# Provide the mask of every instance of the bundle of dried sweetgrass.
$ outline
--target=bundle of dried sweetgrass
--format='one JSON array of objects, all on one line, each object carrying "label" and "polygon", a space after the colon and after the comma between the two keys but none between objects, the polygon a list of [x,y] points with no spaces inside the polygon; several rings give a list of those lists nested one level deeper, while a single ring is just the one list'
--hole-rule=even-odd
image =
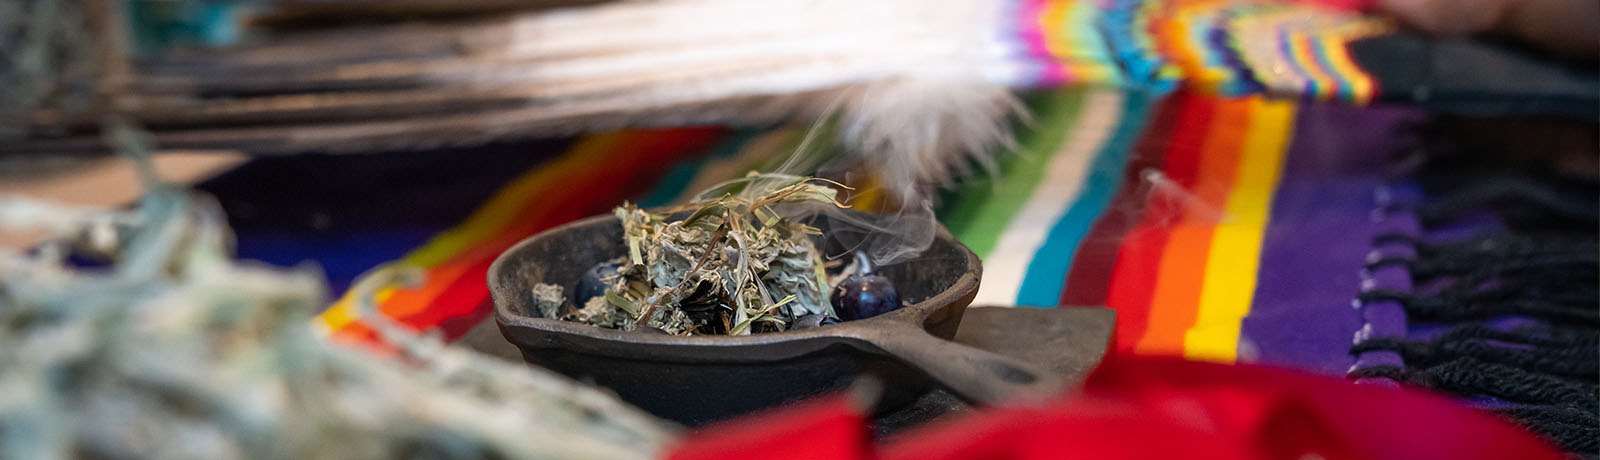
[{"label": "bundle of dried sweetgrass", "polygon": [[[0,200],[0,225],[49,229],[61,237],[30,254],[0,253],[0,459],[95,458],[583,458],[650,459],[674,436],[674,428],[600,392],[551,373],[444,346],[432,338],[403,331],[377,314],[367,319],[400,349],[396,358],[327,343],[311,328],[310,315],[327,303],[321,277],[312,270],[286,271],[240,263],[229,257],[230,235],[215,205],[175,189],[158,186],[131,212],[97,212],[62,208],[20,200]],[[86,247],[109,257],[107,266],[85,269],[67,261]],[[370,292],[407,274],[399,271],[368,277],[359,288]]]}]

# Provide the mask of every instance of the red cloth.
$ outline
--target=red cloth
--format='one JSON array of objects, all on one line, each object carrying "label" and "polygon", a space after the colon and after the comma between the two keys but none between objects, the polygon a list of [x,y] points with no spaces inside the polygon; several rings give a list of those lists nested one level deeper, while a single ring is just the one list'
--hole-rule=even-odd
[{"label": "red cloth", "polygon": [[834,395],[789,407],[743,417],[702,431],[684,440],[667,458],[674,460],[751,459],[785,460],[838,459],[874,459],[866,419],[852,399],[844,395]]},{"label": "red cloth", "polygon": [[1082,393],[1043,407],[994,409],[916,430],[871,449],[867,445],[865,418],[842,396],[722,424],[691,434],[670,457],[675,460],[793,459],[974,460],[1204,458],[1251,459],[1526,459],[1561,458],[1555,449],[1528,434],[1487,415],[1439,397],[1410,390],[1360,386],[1338,379],[1258,366],[1234,366],[1163,359],[1119,358],[1108,362],[1089,379]]}]

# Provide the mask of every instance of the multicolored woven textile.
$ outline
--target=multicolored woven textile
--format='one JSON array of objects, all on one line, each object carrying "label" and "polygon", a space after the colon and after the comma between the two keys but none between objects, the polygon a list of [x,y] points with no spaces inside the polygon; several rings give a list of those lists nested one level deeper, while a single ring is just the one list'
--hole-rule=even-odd
[{"label": "multicolored woven textile", "polygon": [[[1370,109],[1306,106],[1257,98],[1227,99],[1184,91],[1167,96],[1094,89],[1073,89],[1040,94],[1030,100],[1035,119],[1016,152],[1005,157],[996,175],[980,179],[947,194],[938,213],[948,228],[986,260],[979,304],[1032,306],[1106,305],[1119,310],[1118,351],[1230,362],[1243,358],[1342,372],[1348,364],[1349,336],[1361,320],[1348,306],[1365,251],[1356,246],[1343,253],[1307,252],[1307,242],[1296,238],[1307,226],[1333,225],[1350,215],[1319,219],[1314,191],[1302,186],[1325,180],[1314,165],[1334,165],[1332,158],[1368,158],[1347,151],[1378,148],[1326,136],[1326,113],[1369,113]],[[603,212],[626,198],[648,205],[666,204],[713,181],[738,175],[790,151],[804,133],[797,129],[756,132],[689,129],[621,132],[584,137],[510,181],[461,223],[396,260],[427,271],[427,285],[383,293],[381,311],[415,328],[437,329],[454,338],[487,316],[490,308],[483,272],[493,258],[520,238],[574,219]],[[345,298],[320,318],[332,334],[356,339],[366,335]],[[1320,324],[1324,334],[1284,336],[1276,326],[1257,324],[1270,315],[1293,331]],[[1390,115],[1355,138],[1380,137],[1400,120]],[[1312,267],[1334,266],[1302,281],[1284,272]],[[1305,287],[1299,283],[1324,283],[1316,292],[1334,296],[1294,295]],[[1371,203],[1357,203],[1355,218],[1363,218]]]},{"label": "multicolored woven textile", "polygon": [[1015,26],[1001,28],[995,44],[1002,54],[1016,55],[1018,64],[997,66],[991,71],[1001,83],[1016,87],[1052,87],[1068,84],[1088,84],[1157,92],[1171,91],[1181,81],[1187,86],[1212,93],[1233,96],[1266,93],[1301,96],[1313,100],[1340,100],[1349,103],[1366,103],[1376,96],[1376,85],[1351,60],[1346,45],[1355,40],[1391,32],[1395,27],[1390,21],[1350,12],[1359,6],[1348,2],[1270,2],[1203,0],[1117,0],[1089,1],[1013,0],[1006,16]]}]

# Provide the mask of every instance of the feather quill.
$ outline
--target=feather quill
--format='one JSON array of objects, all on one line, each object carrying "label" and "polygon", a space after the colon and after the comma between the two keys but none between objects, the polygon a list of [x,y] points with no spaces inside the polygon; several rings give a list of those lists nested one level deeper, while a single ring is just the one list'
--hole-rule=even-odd
[{"label": "feather quill", "polygon": [[[763,126],[833,117],[839,127],[835,141],[858,160],[885,171],[882,179],[893,197],[914,197],[913,189],[948,183],[977,167],[992,167],[994,153],[1009,141],[1009,124],[1027,118],[1011,91],[1078,83],[1171,87],[1144,79],[1199,77],[1203,86],[1285,92],[1304,86],[1307,76],[1265,69],[1298,69],[1314,62],[1285,65],[1279,41],[1318,34],[1339,38],[1382,32],[1359,19],[1310,8],[1245,1],[1190,4],[1171,0],[656,0],[501,14],[464,21],[359,26],[316,32],[288,30],[264,41],[218,50],[185,50],[140,66],[122,87],[102,89],[120,95],[114,107],[151,127],[163,148],[240,149],[253,153],[368,152],[466,145],[528,136],[695,124]],[[0,143],[0,152],[104,150],[91,131],[99,118],[95,111],[38,110],[17,123],[26,134],[17,142]],[[1186,40],[1201,56],[1163,56],[1151,43]],[[1215,34],[1180,34],[1155,40],[1145,35],[1201,26]],[[1188,28],[1166,27],[1167,13],[1183,15]],[[1220,84],[1206,78],[1271,79]],[[1197,68],[1219,62],[1240,69]]]}]

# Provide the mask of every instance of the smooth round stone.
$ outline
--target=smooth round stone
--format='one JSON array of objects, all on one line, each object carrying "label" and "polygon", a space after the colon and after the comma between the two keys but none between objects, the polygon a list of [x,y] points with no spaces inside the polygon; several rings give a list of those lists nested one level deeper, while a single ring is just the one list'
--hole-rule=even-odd
[{"label": "smooth round stone", "polygon": [[892,283],[885,277],[877,275],[856,275],[848,278],[833,290],[831,301],[836,313],[841,320],[853,320],[869,318],[901,308],[900,298]]}]

